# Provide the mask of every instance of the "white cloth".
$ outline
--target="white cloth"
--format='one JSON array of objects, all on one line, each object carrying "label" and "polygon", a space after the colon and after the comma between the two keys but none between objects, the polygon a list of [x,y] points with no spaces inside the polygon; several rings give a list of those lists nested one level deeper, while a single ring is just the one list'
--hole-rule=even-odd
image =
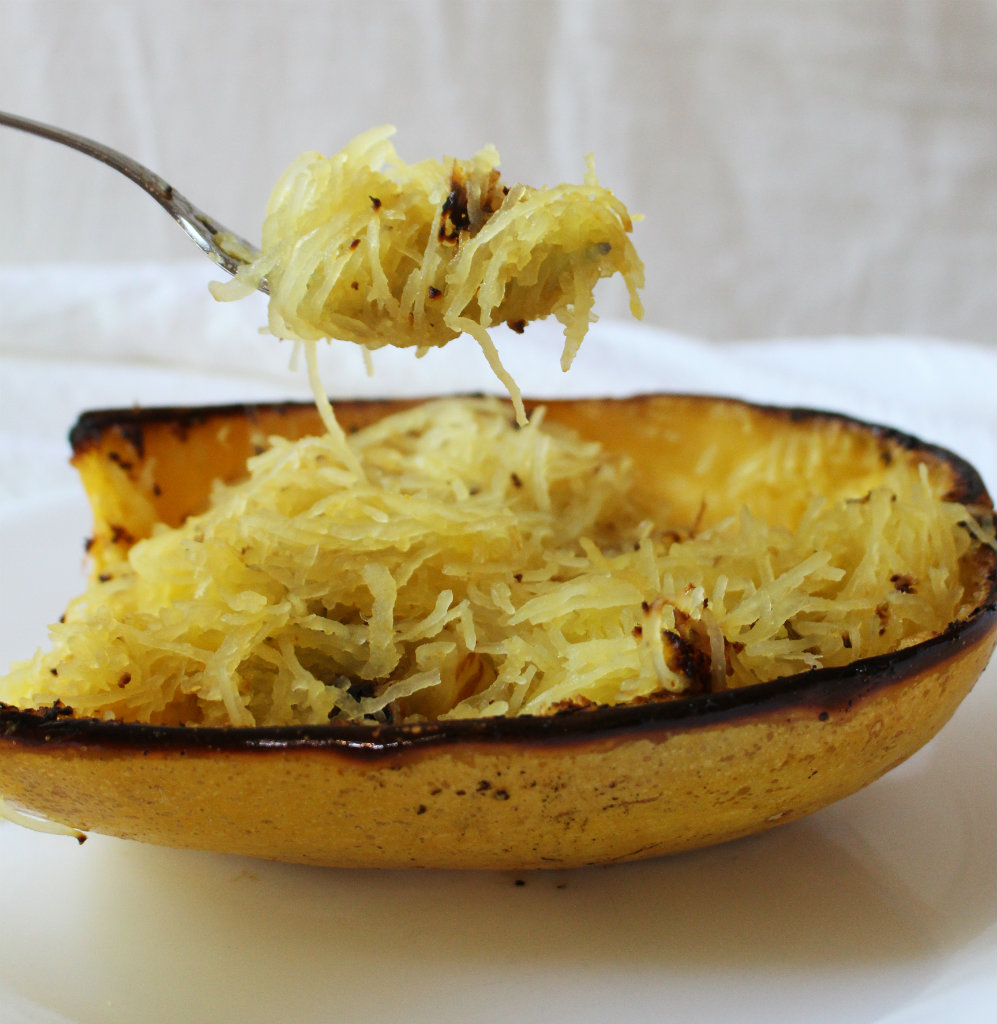
[{"label": "white cloth", "polygon": [[[0,0],[0,64],[5,108],[96,137],[144,162],[234,231],[256,240],[268,194],[283,168],[305,150],[337,151],[357,132],[381,123],[395,124],[402,159],[470,155],[489,141],[499,148],[507,177],[533,184],[579,179],[591,150],[600,179],[644,218],[633,235],[648,268],[647,322],[696,336],[723,338],[895,333],[956,337],[994,344],[997,314],[997,5],[987,0],[530,0],[175,0],[170,5],[80,0]],[[48,142],[0,128],[0,263],[43,264],[57,255],[77,262],[185,258],[193,250],[178,228],[129,182],[97,163]],[[626,315],[620,291],[600,304],[606,316]]]}]

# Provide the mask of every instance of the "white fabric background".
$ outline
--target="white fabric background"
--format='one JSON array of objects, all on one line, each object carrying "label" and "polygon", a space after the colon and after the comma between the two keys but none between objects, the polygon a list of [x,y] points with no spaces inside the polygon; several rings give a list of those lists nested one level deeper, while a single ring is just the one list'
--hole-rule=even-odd
[{"label": "white fabric background", "polygon": [[[148,163],[225,223],[254,238],[270,188],[285,165],[307,147],[331,151],[371,124],[394,122],[403,158],[471,153],[490,140],[500,146],[507,175],[534,183],[580,178],[585,152],[594,151],[600,175],[644,218],[635,235],[648,269],[646,333],[611,321],[626,309],[618,281],[602,284],[596,310],[604,317],[567,379],[555,370],[556,330],[499,339],[504,359],[527,391],[536,393],[687,389],[838,408],[903,427],[969,454],[993,486],[997,301],[997,6],[990,0],[301,0],[178,0],[171,4],[107,0],[0,0],[0,107],[89,133]],[[65,430],[81,408],[137,401],[175,403],[306,393],[302,379],[287,372],[288,350],[258,337],[263,299],[220,306],[208,297],[207,283],[218,276],[172,221],[132,184],[102,165],[48,142],[0,127],[0,493],[10,500],[73,484],[65,460]],[[414,366],[408,353],[379,353],[376,378],[367,381],[352,345],[324,352],[325,381],[333,394],[496,387],[474,345],[459,345]]]},{"label": "white fabric background", "polygon": [[[647,325],[667,333],[649,334],[610,322],[626,314],[622,286],[604,281],[597,302],[601,323],[566,379],[555,370],[556,331],[499,339],[504,359],[528,392],[712,389],[765,400],[835,407],[910,429],[969,454],[993,486],[997,301],[997,6],[990,0],[290,0],[134,0],[0,0],[0,107],[88,133],[146,162],[224,222],[253,239],[270,189],[283,167],[307,147],[331,151],[371,124],[393,122],[404,159],[470,153],[489,140],[500,146],[507,175],[536,184],[580,177],[585,152],[594,151],[602,178],[644,217],[635,238],[648,266]],[[305,394],[301,378],[287,373],[287,350],[258,337],[262,299],[221,307],[208,297],[207,283],[218,276],[170,219],[132,184],[106,167],[47,141],[0,127],[0,491],[11,499],[70,484],[64,433],[78,411],[89,406]],[[325,381],[333,394],[496,386],[474,346],[461,344],[414,366],[408,354],[380,353],[374,381],[366,380],[352,346],[324,352]]]},{"label": "white fabric background", "polygon": [[[305,148],[332,151],[373,123],[395,123],[403,158],[469,154],[489,140],[499,147],[509,177],[537,184],[580,177],[585,152],[594,151],[603,181],[646,218],[635,237],[648,265],[647,320],[670,330],[718,339],[881,333],[931,335],[994,344],[997,319],[997,6],[990,0],[402,0],[179,0],[168,4],[106,0],[0,0],[0,107],[89,133],[147,162],[198,203],[249,238],[257,237],[264,202],[280,170]],[[0,265],[37,265],[53,258],[81,262],[182,259],[192,251],[179,230],[129,183],[78,155],[0,128]],[[622,294],[609,288],[599,304],[603,313],[623,315]]]}]

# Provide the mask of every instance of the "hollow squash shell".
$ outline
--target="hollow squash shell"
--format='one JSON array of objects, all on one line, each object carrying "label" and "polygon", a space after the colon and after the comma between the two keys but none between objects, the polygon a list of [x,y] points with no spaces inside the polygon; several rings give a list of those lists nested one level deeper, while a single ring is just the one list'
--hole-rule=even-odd
[{"label": "hollow squash shell", "polygon": [[[853,793],[911,756],[947,722],[985,668],[997,638],[997,591],[992,550],[982,548],[973,566],[973,612],[935,637],[893,653],[710,695],[533,717],[390,725],[229,729],[163,727],[75,718],[58,708],[36,711],[0,706],[0,795],[18,806],[75,828],[154,843],[306,863],[363,867],[554,868],[646,858],[717,843],[792,821]],[[956,501],[993,509],[978,474],[959,457],[895,431],[829,413],[756,406],[725,398],[650,394],[627,399],[546,402],[547,416],[636,459],[641,485],[680,515],[719,517],[731,503],[724,486],[730,470],[759,447],[791,435],[807,465],[808,483],[868,488],[894,458],[923,461]],[[73,458],[94,510],[94,531],[90,546],[96,573],[114,547],[125,549],[160,521],[175,525],[204,506],[212,481],[242,476],[246,458],[273,433],[295,438],[322,429],[313,406],[286,404],[85,413],[72,432]],[[791,469],[783,479],[756,482],[754,509],[777,519],[806,499]],[[337,403],[337,416],[347,432],[413,403],[409,401]],[[711,472],[700,471],[708,447]]]}]

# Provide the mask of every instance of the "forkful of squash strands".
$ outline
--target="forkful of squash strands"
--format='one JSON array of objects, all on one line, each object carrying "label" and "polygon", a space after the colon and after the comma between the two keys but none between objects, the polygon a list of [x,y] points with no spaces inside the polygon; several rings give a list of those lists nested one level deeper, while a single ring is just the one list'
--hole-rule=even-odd
[{"label": "forkful of squash strands", "polygon": [[600,279],[621,273],[629,293],[631,313],[640,318],[644,269],[629,237],[634,223],[624,204],[597,181],[590,159],[582,184],[538,188],[502,184],[495,147],[487,146],[469,160],[450,159],[403,163],[391,142],[392,127],[378,127],[361,134],[333,157],[305,152],[281,176],[269,199],[259,249],[218,223],[153,172],[121,153],[76,134],[0,111],[0,124],[45,137],[91,155],[131,178],[172,215],[207,256],[234,277],[211,288],[218,300],[240,299],[258,290],[269,294],[268,331],[278,337],[304,342],[315,387],[314,342],[326,339],[350,340],[369,350],[386,346],[413,347],[421,354],[467,333],[479,343],[493,371],[510,393],[520,422],[526,421],[519,389],[503,366],[487,330],[504,323],[519,333],[532,321],[553,316],[565,327],[561,369],[568,370],[593,318],[594,288]]},{"label": "forkful of squash strands", "polygon": [[487,330],[502,323],[521,333],[529,322],[554,315],[565,327],[561,369],[568,370],[593,318],[594,288],[600,279],[620,272],[628,289],[632,314],[640,318],[644,269],[629,237],[634,223],[624,204],[598,182],[590,164],[583,184],[540,188],[502,184],[495,147],[486,147],[469,160],[426,160],[410,165],[399,159],[390,138],[394,129],[379,126],[360,135],[334,157],[306,152],[290,165],[272,192],[263,226],[261,252],[235,272],[235,280],[212,287],[217,299],[240,298],[268,283],[270,333],[310,343],[329,338],[351,340],[369,350],[386,346],[413,347],[421,354],[467,333],[479,343],[493,371],[511,395],[521,424],[526,419],[518,387],[503,366]]}]

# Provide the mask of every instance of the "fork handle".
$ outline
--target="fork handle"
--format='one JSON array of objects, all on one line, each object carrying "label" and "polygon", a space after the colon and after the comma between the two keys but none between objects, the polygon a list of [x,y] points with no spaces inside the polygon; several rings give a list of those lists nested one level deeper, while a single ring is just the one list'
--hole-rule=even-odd
[{"label": "fork handle", "polygon": [[[250,258],[258,252],[257,248],[216,221],[193,204],[160,176],[139,162],[112,148],[82,135],[0,110],[0,124],[45,138],[81,152],[104,163],[124,175],[144,190],[177,221],[187,234],[209,258],[233,276],[247,261],[246,253]],[[269,291],[265,280],[260,286],[261,291]]]}]

